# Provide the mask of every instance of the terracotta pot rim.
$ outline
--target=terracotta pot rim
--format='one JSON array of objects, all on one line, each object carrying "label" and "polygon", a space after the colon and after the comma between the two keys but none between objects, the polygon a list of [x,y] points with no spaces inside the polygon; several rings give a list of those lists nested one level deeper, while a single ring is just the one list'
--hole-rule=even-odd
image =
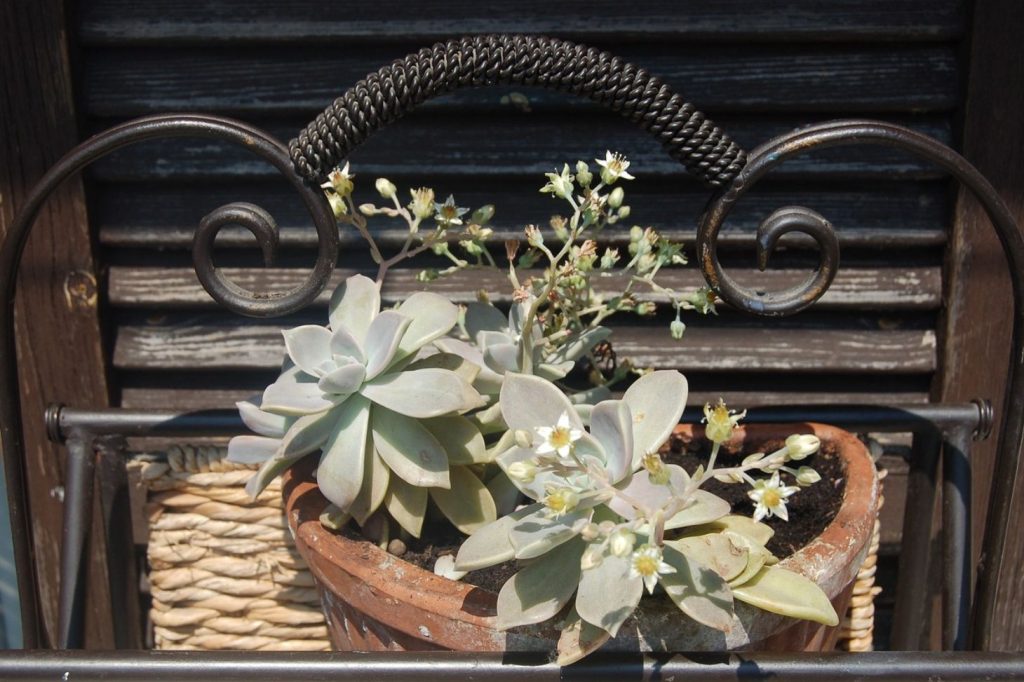
[{"label": "terracotta pot rim", "polygon": [[[420,610],[485,628],[492,627],[493,617],[469,613],[462,607],[470,601],[484,608],[496,604],[496,595],[481,588],[438,576],[431,571],[400,559],[368,541],[355,540],[322,528],[318,517],[326,502],[311,479],[300,480],[295,471],[285,473],[284,488],[288,521],[299,547],[325,556],[381,597],[404,602],[415,601]],[[873,463],[860,442],[851,434],[837,427],[809,422],[785,424],[746,425],[737,428],[730,444],[738,444],[748,439],[760,440],[782,438],[794,433],[813,433],[823,439],[837,442],[845,467],[846,486],[842,502],[836,516],[821,534],[779,564],[803,574],[821,585],[830,598],[836,597],[853,579],[859,566],[852,566],[852,574],[837,573],[834,567],[850,564],[869,544],[878,502],[878,485]],[[702,437],[702,427],[680,424],[675,433],[689,433]],[[394,571],[382,568],[392,565],[415,575],[415,581],[395,577]],[[309,472],[312,468],[299,466],[299,470]],[[435,595],[434,599],[424,599],[425,594]]]}]

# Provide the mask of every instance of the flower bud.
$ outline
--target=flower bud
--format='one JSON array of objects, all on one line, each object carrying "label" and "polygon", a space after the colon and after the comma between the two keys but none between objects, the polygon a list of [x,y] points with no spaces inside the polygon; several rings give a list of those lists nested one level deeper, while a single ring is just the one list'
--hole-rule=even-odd
[{"label": "flower bud", "polygon": [[606,520],[599,523],[598,527],[601,534],[607,536],[615,530],[615,522],[608,520]]},{"label": "flower bud", "polygon": [[424,187],[417,189],[411,189],[412,202],[408,206],[414,215],[421,219],[426,219],[431,217],[434,213],[434,199],[435,197],[433,189]]},{"label": "flower bud", "polygon": [[607,201],[609,206],[614,209],[619,208],[622,204],[624,197],[624,190],[620,187],[616,187],[608,196]]},{"label": "flower bud", "polygon": [[595,540],[600,537],[600,532],[597,524],[592,522],[588,522],[584,519],[580,520],[584,522],[579,532],[580,536],[585,540],[589,542]]},{"label": "flower bud", "polygon": [[525,233],[526,239],[531,247],[538,247],[544,243],[543,235],[539,229],[534,225],[526,226]]},{"label": "flower bud", "polygon": [[630,205],[625,205],[619,207],[616,214],[619,219],[624,219],[629,217],[631,213]]},{"label": "flower bud", "polygon": [[680,320],[676,319],[670,325],[670,333],[673,339],[678,340],[682,338],[684,333],[686,329],[686,325]]},{"label": "flower bud", "polygon": [[394,198],[397,192],[397,188],[391,181],[386,178],[378,178],[375,182],[375,186],[378,192],[383,198],[390,199]]},{"label": "flower bud", "polygon": [[797,470],[796,479],[797,484],[801,486],[806,486],[814,484],[821,480],[821,476],[812,467],[802,466]]},{"label": "flower bud", "polygon": [[347,214],[347,207],[341,196],[330,191],[327,195],[327,199],[335,217],[338,218]]},{"label": "flower bud", "polygon": [[581,558],[580,565],[582,570],[588,570],[599,566],[603,561],[603,550],[601,546],[591,546],[586,549]]},{"label": "flower bud", "polygon": [[817,436],[810,434],[795,434],[790,436],[786,440],[786,454],[789,459],[796,461],[801,460],[818,451],[820,444],[820,440]]},{"label": "flower bud", "polygon": [[514,438],[517,445],[522,448],[531,448],[533,440],[531,432],[521,429],[517,429],[514,433]]},{"label": "flower bud", "polygon": [[519,482],[526,484],[533,482],[537,472],[537,467],[531,460],[524,460],[523,461],[515,462],[509,465],[507,471],[509,477]]},{"label": "flower bud", "polygon": [[576,181],[583,187],[589,187],[592,181],[593,177],[588,165],[582,161],[578,161],[576,165]]},{"label": "flower bud", "polygon": [[613,268],[616,263],[620,258],[618,250],[614,248],[607,248],[602,255],[600,262],[600,269],[607,270]]},{"label": "flower bud", "polygon": [[636,540],[636,536],[626,528],[620,528],[612,532],[609,538],[609,548],[612,554],[618,557],[626,557],[632,553]]}]

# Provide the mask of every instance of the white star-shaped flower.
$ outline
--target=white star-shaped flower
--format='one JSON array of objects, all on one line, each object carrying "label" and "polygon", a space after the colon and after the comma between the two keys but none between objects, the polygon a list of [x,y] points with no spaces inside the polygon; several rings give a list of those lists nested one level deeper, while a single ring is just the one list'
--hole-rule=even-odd
[{"label": "white star-shaped flower", "polygon": [[536,427],[536,432],[542,439],[542,443],[537,447],[536,452],[541,455],[555,452],[561,457],[568,457],[573,443],[581,438],[583,431],[573,428],[567,412],[563,412],[559,418],[556,425],[552,427]]},{"label": "white star-shaped flower", "polygon": [[799,490],[798,486],[785,486],[780,482],[779,471],[775,471],[769,480],[759,480],[755,482],[754,489],[748,492],[748,496],[756,503],[753,517],[754,521],[760,521],[766,517],[776,516],[788,522],[788,512],[786,506],[787,498]]},{"label": "white star-shaped flower", "polygon": [[652,593],[660,575],[675,573],[675,569],[664,561],[661,548],[647,544],[642,546],[632,554],[631,560],[630,573],[631,578],[641,577],[649,593]]},{"label": "white star-shaped flower", "polygon": [[635,178],[626,171],[631,164],[623,155],[606,150],[606,155],[605,160],[595,159],[596,163],[604,169],[601,173],[602,179],[606,184],[610,184],[619,179],[631,180]]}]

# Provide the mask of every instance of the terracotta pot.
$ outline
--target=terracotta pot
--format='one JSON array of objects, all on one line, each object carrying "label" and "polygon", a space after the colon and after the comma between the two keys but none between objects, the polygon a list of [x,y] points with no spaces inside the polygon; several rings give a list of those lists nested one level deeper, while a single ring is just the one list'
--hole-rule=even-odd
[{"label": "terracotta pot", "polygon": [[[391,555],[369,542],[351,539],[323,528],[317,519],[326,503],[311,477],[312,461],[285,474],[284,489],[288,519],[299,549],[318,583],[332,639],[338,649],[371,651],[394,650],[523,651],[553,650],[557,632],[542,628],[518,628],[508,633],[493,629],[496,595],[476,587],[447,580]],[[868,549],[878,504],[878,484],[874,465],[862,443],[846,431],[817,424],[793,424],[778,426],[748,426],[737,430],[735,441],[756,443],[797,433],[813,433],[835,444],[845,467],[846,489],[840,510],[822,534],[798,552],[781,563],[815,581],[828,594],[838,614],[844,615],[856,575]],[[737,601],[737,618],[729,635],[701,626],[682,615],[669,600],[645,599],[633,618],[622,627],[618,636],[605,645],[608,649],[671,651],[717,651],[753,648],[782,651],[832,649],[839,629],[762,612]],[[676,432],[685,439],[702,436],[700,427],[682,426]]]}]

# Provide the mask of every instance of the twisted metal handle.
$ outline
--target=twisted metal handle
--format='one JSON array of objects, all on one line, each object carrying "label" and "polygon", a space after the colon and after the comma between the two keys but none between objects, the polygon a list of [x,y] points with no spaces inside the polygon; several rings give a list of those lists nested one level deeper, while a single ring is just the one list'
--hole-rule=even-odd
[{"label": "twisted metal handle", "polygon": [[333,102],[288,145],[297,172],[309,181],[320,181],[375,131],[395,121],[429,98],[463,87],[510,83],[544,87],[583,96],[617,111],[655,136],[670,156],[681,162],[690,173],[712,187],[727,185],[745,165],[745,152],[700,112],[643,69],[597,49],[557,39],[519,35],[473,36],[441,43],[409,55],[368,75]]}]

